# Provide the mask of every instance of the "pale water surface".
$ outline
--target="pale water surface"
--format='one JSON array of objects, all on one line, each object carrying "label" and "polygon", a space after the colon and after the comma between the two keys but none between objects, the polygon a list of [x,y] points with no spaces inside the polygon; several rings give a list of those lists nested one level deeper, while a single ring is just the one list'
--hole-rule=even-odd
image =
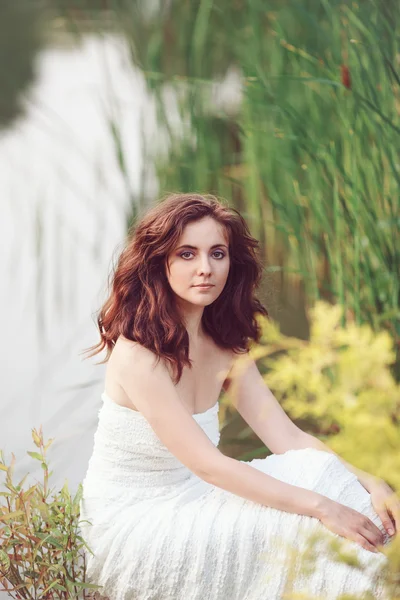
[{"label": "pale water surface", "polygon": [[[156,129],[154,103],[146,91],[143,77],[139,71],[133,71],[122,43],[117,37],[87,37],[80,46],[49,48],[41,54],[37,64],[37,82],[29,95],[27,115],[0,137],[1,251],[1,288],[0,303],[2,319],[0,443],[8,463],[13,451],[17,459],[15,481],[29,471],[32,477],[43,479],[40,464],[26,455],[27,450],[35,451],[30,430],[42,424],[45,439],[56,438],[47,455],[54,473],[50,482],[59,489],[67,478],[73,492],[83,477],[91,451],[103,384],[104,366],[94,364],[100,357],[84,360],[79,354],[82,349],[97,342],[98,337],[92,314],[105,299],[106,281],[113,255],[123,242],[130,199],[138,193],[143,170],[143,139],[152,142],[157,132],[157,143],[162,144],[162,132]],[[129,177],[128,182],[119,169],[108,121],[112,116],[120,128]],[[158,192],[151,165],[147,165],[146,189],[149,198]]]}]

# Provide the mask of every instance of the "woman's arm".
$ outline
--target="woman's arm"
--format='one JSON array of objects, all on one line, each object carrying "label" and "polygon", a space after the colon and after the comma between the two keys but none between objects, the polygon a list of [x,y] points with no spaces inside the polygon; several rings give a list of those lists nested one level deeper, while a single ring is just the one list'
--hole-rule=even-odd
[{"label": "woman's arm", "polygon": [[210,483],[243,498],[248,499],[265,506],[292,513],[314,517],[320,519],[328,510],[333,501],[321,494],[301,487],[284,482],[257,469],[249,464],[224,455],[223,460],[216,464],[207,480]]},{"label": "woman's arm", "polygon": [[234,405],[243,418],[267,447],[275,454],[281,454],[289,450],[301,449],[309,447],[335,454],[348,470],[354,473],[363,487],[369,492],[372,485],[379,479],[353,466],[339,456],[319,439],[303,431],[292,422],[266,384],[258,369],[256,362],[248,355],[235,361],[228,380],[224,385],[224,389],[230,394]]},{"label": "woman's arm", "polygon": [[224,455],[212,442],[181,401],[162,360],[155,364],[153,353],[136,343],[120,343],[114,347],[113,355],[120,384],[129,398],[146,419],[157,437],[174,456],[191,471],[204,480],[237,495],[261,504],[285,511],[319,518],[331,503],[330,499],[313,491],[283,482],[258,470],[254,467]]}]

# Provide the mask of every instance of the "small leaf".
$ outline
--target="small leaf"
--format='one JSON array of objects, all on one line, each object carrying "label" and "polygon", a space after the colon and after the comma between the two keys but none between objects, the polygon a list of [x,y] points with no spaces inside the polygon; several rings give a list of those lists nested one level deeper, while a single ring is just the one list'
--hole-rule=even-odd
[{"label": "small leaf", "polygon": [[54,440],[54,438],[50,438],[44,447],[44,451],[46,452],[53,442]]},{"label": "small leaf", "polygon": [[40,445],[40,439],[37,433],[36,429],[32,429],[32,437],[35,444],[35,445],[39,447]]},{"label": "small leaf", "polygon": [[7,553],[0,549],[0,564],[5,571],[8,571],[10,567],[10,559]]},{"label": "small leaf", "polygon": [[37,485],[35,484],[29,488],[24,494],[25,499],[28,499],[36,490],[37,489]]},{"label": "small leaf", "polygon": [[100,589],[104,586],[102,586],[85,582],[74,582],[74,584],[77,588],[82,589]]},{"label": "small leaf", "polygon": [[53,536],[49,536],[45,541],[51,544],[57,548],[62,549],[64,549],[64,546],[57,541]]},{"label": "small leaf", "polygon": [[31,457],[41,461],[43,460],[43,456],[36,452],[27,451],[27,454],[31,456]]},{"label": "small leaf", "polygon": [[43,595],[49,591],[49,590],[58,585],[58,580],[54,580],[42,593],[42,595]]},{"label": "small leaf", "polygon": [[20,489],[25,481],[29,474],[28,472],[23,478],[17,485],[18,488]]},{"label": "small leaf", "polygon": [[0,521],[4,521],[12,519],[18,517],[16,516],[20,516],[24,515],[24,511],[21,510],[10,513],[1,515],[0,516]]}]

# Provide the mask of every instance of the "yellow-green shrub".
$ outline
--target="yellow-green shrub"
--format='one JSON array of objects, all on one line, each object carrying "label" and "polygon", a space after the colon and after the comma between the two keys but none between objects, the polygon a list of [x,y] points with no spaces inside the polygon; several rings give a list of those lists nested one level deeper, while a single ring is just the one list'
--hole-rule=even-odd
[{"label": "yellow-green shrub", "polygon": [[262,334],[261,343],[252,347],[251,354],[259,362],[265,381],[292,419],[301,423],[301,427],[324,439],[325,443],[344,458],[358,467],[382,478],[395,488],[400,490],[400,388],[391,374],[390,366],[395,360],[392,338],[385,330],[375,334],[368,325],[357,326],[354,322],[341,327],[342,308],[320,301],[310,310],[310,337],[307,341],[285,336],[281,334],[275,323],[265,318],[259,318]]}]

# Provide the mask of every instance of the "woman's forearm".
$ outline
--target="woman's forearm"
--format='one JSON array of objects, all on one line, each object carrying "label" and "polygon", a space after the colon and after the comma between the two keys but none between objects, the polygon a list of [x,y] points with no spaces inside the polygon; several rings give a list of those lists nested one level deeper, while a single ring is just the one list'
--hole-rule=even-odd
[{"label": "woman's forearm", "polygon": [[325,496],[313,491],[284,482],[267,474],[244,462],[223,455],[220,461],[214,465],[213,472],[203,479],[234,494],[266,506],[292,513],[310,516],[320,519],[321,515],[326,512],[327,508],[332,501]]},{"label": "woman's forearm", "polygon": [[355,474],[358,480],[368,492],[372,482],[377,481],[378,478],[352,465],[346,461],[319,439],[305,432],[296,440],[296,449],[305,448],[309,447],[335,454],[337,457],[348,470]]}]

